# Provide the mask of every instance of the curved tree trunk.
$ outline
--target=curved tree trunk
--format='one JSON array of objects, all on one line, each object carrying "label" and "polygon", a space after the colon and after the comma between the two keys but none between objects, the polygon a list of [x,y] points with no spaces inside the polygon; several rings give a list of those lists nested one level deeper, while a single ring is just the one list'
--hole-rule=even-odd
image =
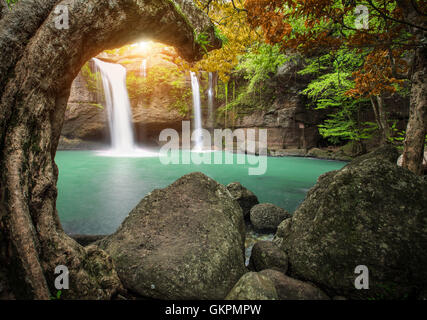
[{"label": "curved tree trunk", "polygon": [[[94,247],[83,248],[65,234],[60,224],[56,210],[57,183],[58,169],[54,161],[71,84],[83,64],[89,59],[105,49],[119,47],[145,37],[175,46],[180,54],[189,60],[197,59],[202,51],[194,40],[194,26],[198,27],[198,32],[207,31],[215,47],[218,47],[212,25],[199,19],[193,15],[186,18],[171,0],[89,0],[85,1],[63,0],[21,0],[11,11],[0,19],[0,230],[0,266],[6,266],[9,282],[17,298],[49,299],[50,292],[54,293],[54,268],[59,265],[66,265],[70,272],[70,289],[63,292],[64,298],[80,298],[103,299],[110,298],[121,286],[111,260],[104,252]],[[69,13],[69,29],[55,29],[55,9],[57,5],[67,6]]]}]

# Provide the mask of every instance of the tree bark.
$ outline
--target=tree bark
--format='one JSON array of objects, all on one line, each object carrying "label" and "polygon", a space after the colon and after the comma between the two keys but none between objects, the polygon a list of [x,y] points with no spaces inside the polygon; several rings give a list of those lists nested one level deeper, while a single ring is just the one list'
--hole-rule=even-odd
[{"label": "tree bark", "polygon": [[412,80],[410,104],[410,117],[408,122],[404,144],[404,149],[402,166],[420,176],[423,172],[423,160],[425,141],[425,137],[427,133],[427,85],[426,81],[427,75],[427,48],[423,47],[416,50],[414,66],[415,71],[412,76],[411,80]]},{"label": "tree bark", "polygon": [[[402,166],[416,174],[421,175],[424,150],[425,138],[427,131],[427,86],[426,82],[427,72],[427,48],[425,44],[425,40],[427,33],[420,29],[412,27],[409,31],[414,35],[419,47],[415,50],[415,54],[412,67],[410,107],[410,115],[407,127],[405,139]],[[427,28],[427,21],[424,15],[420,14],[416,9],[413,2],[408,0],[398,0],[397,3],[402,10],[405,20],[423,28]]]},{"label": "tree bark", "polygon": [[[103,50],[118,47],[147,38],[175,46],[180,54],[189,61],[201,57],[203,51],[194,39],[195,30],[188,22],[197,18],[185,17],[173,2],[166,0],[90,0],[84,1],[62,0],[20,0],[0,22],[0,252],[0,268],[6,267],[9,284],[17,298],[48,299],[51,293],[55,293],[54,282],[54,268],[59,265],[67,266],[70,273],[70,290],[64,290],[62,296],[68,298],[107,299],[122,288],[111,259],[101,250],[96,247],[83,248],[64,233],[57,214],[56,205],[58,169],[54,161],[70,89],[73,80],[85,62]],[[54,11],[56,4],[68,7],[70,22],[70,29],[57,29],[54,22],[57,15]],[[198,27],[210,31],[209,39],[216,39],[211,24],[204,22]]]},{"label": "tree bark", "polygon": [[380,96],[376,96],[378,106],[378,110],[379,122],[381,123],[382,129],[382,144],[388,143],[390,136],[390,128],[388,122],[386,113],[384,105],[384,101],[383,97],[379,95]]},{"label": "tree bark", "polygon": [[371,95],[370,99],[372,107],[374,112],[376,123],[377,123],[380,134],[381,141],[381,145],[387,143],[390,136],[390,129],[387,120],[386,114],[384,108],[383,98],[380,96],[376,96],[376,103],[373,97]]},{"label": "tree bark", "polygon": [[4,1],[6,0],[0,0],[0,21],[4,15],[8,12],[8,7],[6,2]]}]

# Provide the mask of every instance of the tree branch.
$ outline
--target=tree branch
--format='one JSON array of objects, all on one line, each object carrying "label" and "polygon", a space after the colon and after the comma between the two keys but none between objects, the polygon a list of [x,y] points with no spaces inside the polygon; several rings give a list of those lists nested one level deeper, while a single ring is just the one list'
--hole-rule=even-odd
[{"label": "tree branch", "polygon": [[367,1],[373,9],[379,13],[383,18],[399,23],[403,24],[425,31],[427,31],[427,28],[425,28],[421,26],[419,26],[407,21],[396,19],[387,15],[377,7],[374,5],[372,0],[367,0]]},{"label": "tree branch", "polygon": [[240,13],[241,12],[248,12],[246,9],[238,8],[235,4],[234,0],[231,0],[231,2],[233,6],[233,7],[236,11]]}]

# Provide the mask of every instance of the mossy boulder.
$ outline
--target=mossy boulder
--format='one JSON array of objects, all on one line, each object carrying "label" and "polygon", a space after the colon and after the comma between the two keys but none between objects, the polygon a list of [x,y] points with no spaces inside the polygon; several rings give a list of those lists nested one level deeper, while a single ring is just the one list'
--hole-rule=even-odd
[{"label": "mossy boulder", "polygon": [[234,199],[238,202],[241,207],[243,211],[243,214],[245,218],[249,216],[251,208],[259,203],[258,199],[255,194],[243,186],[238,182],[234,182],[227,185],[227,188],[230,193]]},{"label": "mossy boulder", "polygon": [[105,249],[112,257],[116,265],[118,273],[125,287],[143,296],[160,299],[224,299],[234,285],[246,271],[244,253],[245,228],[242,211],[239,205],[230,195],[225,187],[201,173],[194,173],[183,176],[165,189],[155,190],[144,198],[132,211],[115,233],[99,242],[100,247]]},{"label": "mossy boulder", "polygon": [[[427,286],[427,256],[425,252],[427,240],[427,184],[425,180],[396,165],[398,153],[391,147],[385,147],[355,160],[340,170],[322,175],[315,186],[309,192],[305,200],[295,212],[292,218],[284,221],[277,230],[275,241],[288,255],[292,276],[314,282],[329,293],[357,299],[400,298],[415,296]],[[369,273],[369,290],[356,290],[355,285],[355,268],[360,265],[368,266]]]},{"label": "mossy boulder", "polygon": [[273,281],[267,277],[255,272],[249,272],[242,276],[227,296],[225,300],[277,300],[278,296]]},{"label": "mossy boulder", "polygon": [[254,206],[250,211],[250,220],[255,229],[261,232],[275,232],[277,228],[282,221],[291,217],[291,216],[286,210],[279,207],[273,204],[267,203],[263,203]]}]

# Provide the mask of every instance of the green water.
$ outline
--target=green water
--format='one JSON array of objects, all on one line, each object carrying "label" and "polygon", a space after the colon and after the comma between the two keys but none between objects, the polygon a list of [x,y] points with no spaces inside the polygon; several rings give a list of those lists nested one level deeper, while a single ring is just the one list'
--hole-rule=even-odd
[{"label": "green water", "polygon": [[313,186],[320,175],[326,172],[342,168],[346,164],[342,162],[294,157],[268,158],[266,174],[258,176],[248,176],[249,165],[163,165],[158,157],[144,158],[120,158],[99,156],[97,153],[89,151],[58,151],[55,159],[59,168],[58,195],[57,206],[61,222],[66,232],[73,234],[109,234],[115,231],[127,215],[139,202],[146,195],[154,189],[165,187],[183,175],[191,172],[200,171],[219,182],[225,184],[238,181],[256,194],[260,202],[270,202],[293,212],[304,198],[307,191]]}]

